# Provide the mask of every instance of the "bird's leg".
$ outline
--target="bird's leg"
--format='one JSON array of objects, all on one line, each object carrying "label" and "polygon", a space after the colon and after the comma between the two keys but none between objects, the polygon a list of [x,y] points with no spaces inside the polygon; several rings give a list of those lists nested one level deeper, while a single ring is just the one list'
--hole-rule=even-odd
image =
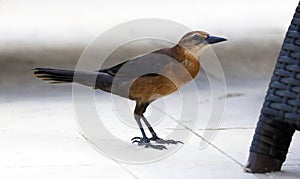
[{"label": "bird's leg", "polygon": [[[135,114],[134,117],[135,115],[135,119],[141,131],[142,135],[142,137],[135,137],[130,140],[134,140],[133,141],[132,143],[136,142],[140,145],[147,143],[151,142],[150,141],[147,137],[143,128],[141,121],[140,122],[141,116],[139,116]],[[140,141],[135,140],[137,139],[140,139]]]},{"label": "bird's leg", "polygon": [[170,140],[166,140],[159,138],[155,132],[150,124],[144,116],[143,114],[142,117],[142,118],[144,122],[147,126],[152,135],[151,139],[150,137],[149,140],[154,141],[158,142],[156,143],[165,144],[176,144],[180,143],[182,144],[184,143],[180,141]]},{"label": "bird's leg", "polygon": [[142,118],[144,122],[148,128],[152,135],[153,136],[149,139],[153,141],[161,140],[161,138],[159,138],[154,130],[150,124],[147,120],[143,114],[142,117]]},{"label": "bird's leg", "polygon": [[[144,103],[137,101],[134,112],[134,117],[142,133],[142,137],[135,137],[131,139],[134,142],[132,143],[137,142],[139,143],[143,141],[144,143],[148,143],[150,142],[148,138],[147,138],[144,130],[142,126],[141,119],[146,109],[149,104],[150,103]],[[137,139],[140,139],[140,141],[137,141]]]},{"label": "bird's leg", "polygon": [[151,144],[149,139],[148,139],[142,126],[142,124],[140,120],[141,118],[141,116],[135,115],[135,118],[141,131],[143,137],[135,137],[131,139],[132,141],[132,143],[138,143],[138,145],[144,145],[146,149],[147,148],[151,148],[160,150],[167,149],[164,145],[153,145]]},{"label": "bird's leg", "polygon": [[[150,103],[140,103],[138,101],[134,112],[135,121],[136,120],[140,129],[142,133],[142,137],[135,137],[131,139],[132,141],[132,143],[138,143],[138,145],[144,145],[146,149],[147,148],[151,148],[160,150],[167,149],[164,145],[155,145],[151,144],[149,139],[148,139],[142,126],[141,119],[143,117],[143,113],[144,113],[146,109],[149,104]],[[155,133],[153,129],[151,130]]]}]

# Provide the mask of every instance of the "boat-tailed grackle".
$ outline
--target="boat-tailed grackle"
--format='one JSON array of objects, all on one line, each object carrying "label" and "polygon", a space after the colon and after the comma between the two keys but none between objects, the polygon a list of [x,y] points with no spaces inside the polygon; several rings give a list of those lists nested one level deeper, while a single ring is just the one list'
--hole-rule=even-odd
[{"label": "boat-tailed grackle", "polygon": [[[151,147],[156,148],[150,142],[151,141],[172,143],[176,144],[178,141],[160,139],[145,117],[144,114],[149,104],[157,99],[170,94],[176,91],[181,87],[196,77],[200,68],[199,60],[201,55],[205,50],[208,45],[218,43],[226,40],[225,38],[217,37],[202,31],[193,31],[184,35],[176,45],[170,48],[160,49],[151,53],[139,56],[109,68],[99,70],[95,72],[89,72],[66,70],[43,68],[37,68],[33,69],[36,76],[51,83],[69,83],[74,82],[89,86],[98,89],[136,101],[136,104],[134,114],[135,119],[142,133],[142,137],[135,137],[132,139],[133,143],[137,143],[146,147]],[[145,123],[152,135],[153,136],[148,139],[142,126],[141,120]],[[166,148],[160,144],[157,148],[160,149]]]}]

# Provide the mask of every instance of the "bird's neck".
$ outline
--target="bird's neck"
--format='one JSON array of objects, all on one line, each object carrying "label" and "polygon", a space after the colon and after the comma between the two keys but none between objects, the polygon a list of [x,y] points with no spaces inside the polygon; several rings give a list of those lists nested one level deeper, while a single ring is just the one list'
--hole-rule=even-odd
[{"label": "bird's neck", "polygon": [[153,52],[156,53],[166,55],[176,60],[184,66],[185,68],[190,74],[192,78],[195,78],[198,73],[200,69],[200,64],[199,62],[200,58],[198,58],[184,48],[178,45],[173,46],[175,47],[169,48],[161,49],[157,51]]},{"label": "bird's neck", "polygon": [[200,62],[199,64],[200,57],[197,57],[193,54],[187,50],[182,47],[178,45],[177,45],[172,48],[172,54],[176,54],[172,57],[174,58],[179,62],[185,67],[192,77],[193,78],[195,78],[198,73],[200,69]]}]

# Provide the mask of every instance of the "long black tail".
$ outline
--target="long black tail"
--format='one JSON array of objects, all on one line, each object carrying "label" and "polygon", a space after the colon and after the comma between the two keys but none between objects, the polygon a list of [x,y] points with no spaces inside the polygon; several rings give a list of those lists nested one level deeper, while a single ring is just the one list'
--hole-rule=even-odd
[{"label": "long black tail", "polygon": [[35,76],[51,83],[68,83],[73,82],[74,72],[75,71],[67,70],[54,69],[48,68],[35,68],[34,70],[33,68],[34,74]]},{"label": "long black tail", "polygon": [[88,86],[101,89],[105,91],[110,91],[111,86],[113,81],[113,77],[110,75],[105,73],[97,72],[91,72],[77,71],[69,70],[54,69],[48,68],[35,68],[34,70],[33,68],[34,74],[35,76],[51,83],[69,83],[74,82]]}]

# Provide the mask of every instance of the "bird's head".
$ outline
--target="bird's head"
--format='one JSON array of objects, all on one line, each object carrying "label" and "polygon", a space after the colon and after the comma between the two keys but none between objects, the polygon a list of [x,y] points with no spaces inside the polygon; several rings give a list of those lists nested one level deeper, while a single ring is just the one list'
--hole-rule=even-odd
[{"label": "bird's head", "polygon": [[184,35],[179,42],[178,45],[188,50],[195,56],[198,58],[199,58],[201,54],[205,51],[208,46],[208,45],[217,43],[228,40],[226,39],[221,37],[213,36],[207,33],[208,32],[198,31],[193,31]]}]

